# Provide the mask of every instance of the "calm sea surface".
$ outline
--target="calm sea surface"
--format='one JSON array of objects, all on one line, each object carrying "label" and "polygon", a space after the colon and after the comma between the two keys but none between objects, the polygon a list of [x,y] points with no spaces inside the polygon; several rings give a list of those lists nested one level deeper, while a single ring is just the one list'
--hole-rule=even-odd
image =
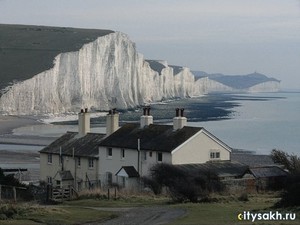
[{"label": "calm sea surface", "polygon": [[[222,95],[212,95],[205,97],[171,101],[167,103],[162,103],[151,105],[154,123],[162,123],[171,124],[172,119],[175,115],[175,108],[180,107],[184,107],[189,126],[197,126],[204,127],[231,147],[235,148],[255,151],[259,154],[269,154],[271,150],[275,148],[300,155],[300,93],[283,93],[232,94]],[[14,134],[20,134],[58,137],[68,130],[77,131],[77,122],[55,125],[49,124],[32,126],[16,129]],[[137,122],[141,114],[141,110],[132,110],[134,111],[124,112],[120,115],[121,124],[125,122],[132,121]],[[104,123],[106,122],[104,117],[92,119],[92,132],[105,132]]]},{"label": "calm sea surface", "polygon": [[294,153],[300,156],[300,93],[269,93],[265,94],[259,93],[260,94],[242,95],[246,97],[267,97],[267,100],[236,100],[241,106],[233,108],[235,112],[231,113],[232,119],[228,120],[190,123],[196,126],[202,126],[214,134],[230,146],[236,148],[256,151],[258,153],[268,154],[274,148],[280,149],[290,153]]}]

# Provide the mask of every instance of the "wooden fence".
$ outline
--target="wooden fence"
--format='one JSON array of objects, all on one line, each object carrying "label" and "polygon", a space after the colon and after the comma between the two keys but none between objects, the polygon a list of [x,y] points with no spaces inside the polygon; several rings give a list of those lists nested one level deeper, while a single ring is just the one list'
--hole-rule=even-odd
[{"label": "wooden fence", "polygon": [[27,190],[27,188],[23,187],[10,186],[6,185],[0,185],[0,201],[4,199],[13,199],[16,203],[17,199],[17,190]]},{"label": "wooden fence", "polygon": [[74,188],[73,186],[66,187],[62,188],[57,187],[53,187],[49,185],[47,189],[47,192],[48,200],[56,201],[60,201],[60,202],[73,199],[73,198],[78,197],[78,193],[77,192]]}]

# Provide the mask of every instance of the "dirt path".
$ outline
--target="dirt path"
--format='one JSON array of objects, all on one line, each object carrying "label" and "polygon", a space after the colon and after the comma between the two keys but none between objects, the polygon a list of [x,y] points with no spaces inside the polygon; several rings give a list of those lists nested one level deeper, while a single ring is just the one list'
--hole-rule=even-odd
[{"label": "dirt path", "polygon": [[[160,225],[167,224],[185,215],[186,211],[183,209],[174,208],[167,206],[153,206],[151,207],[128,208],[122,208],[114,209],[113,211],[119,213],[119,217],[111,220],[99,223],[95,222],[96,223],[87,223],[83,225]],[[96,208],[94,209],[112,211],[111,208]]]}]

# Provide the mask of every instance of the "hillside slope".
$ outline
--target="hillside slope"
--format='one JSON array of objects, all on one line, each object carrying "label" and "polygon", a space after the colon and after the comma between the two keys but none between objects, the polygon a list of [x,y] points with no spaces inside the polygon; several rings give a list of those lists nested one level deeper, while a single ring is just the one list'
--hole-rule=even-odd
[{"label": "hillside slope", "polygon": [[77,51],[85,44],[96,40],[99,36],[103,36],[113,32],[112,30],[81,29],[58,27],[35,26],[23,25],[10,25],[0,24],[0,90],[4,88],[13,82],[22,81],[30,78],[37,74],[49,69],[53,67],[53,60],[59,53]]},{"label": "hillside slope", "polygon": [[[269,81],[257,84],[250,88],[238,89],[226,85],[215,79],[219,75],[209,76],[205,73],[200,73],[205,76],[197,77],[188,68],[169,64],[163,60],[145,60],[142,54],[138,53],[134,42],[125,34],[108,30],[93,30],[49,27],[1,25],[0,37],[1,41],[0,78],[2,90],[0,94],[0,113],[19,115],[72,113],[77,112],[82,108],[88,108],[92,110],[107,110],[111,108],[126,109],[132,108],[152,102],[175,98],[184,98],[206,94],[212,92],[253,91],[277,91],[280,82],[274,81]],[[16,34],[17,38],[13,39]]]},{"label": "hillside slope", "polygon": [[201,71],[192,71],[196,78],[200,78],[207,77],[211,80],[214,80],[222,84],[232,88],[236,90],[240,90],[245,91],[257,85],[270,82],[279,83],[280,81],[274,78],[270,78],[263,74],[262,74],[255,72],[250,74],[244,75],[234,75],[214,74],[209,74],[205,72]]}]

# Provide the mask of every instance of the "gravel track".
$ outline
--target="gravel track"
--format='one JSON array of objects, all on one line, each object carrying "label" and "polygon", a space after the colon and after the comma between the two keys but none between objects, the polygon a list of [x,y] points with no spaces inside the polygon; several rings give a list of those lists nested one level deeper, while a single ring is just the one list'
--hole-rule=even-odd
[{"label": "gravel track", "polygon": [[186,213],[185,209],[174,208],[167,206],[154,206],[152,207],[126,208],[119,208],[115,209],[109,208],[93,208],[93,209],[117,212],[119,215],[117,218],[103,222],[99,222],[87,223],[83,225],[160,225],[167,224],[185,215]]}]

